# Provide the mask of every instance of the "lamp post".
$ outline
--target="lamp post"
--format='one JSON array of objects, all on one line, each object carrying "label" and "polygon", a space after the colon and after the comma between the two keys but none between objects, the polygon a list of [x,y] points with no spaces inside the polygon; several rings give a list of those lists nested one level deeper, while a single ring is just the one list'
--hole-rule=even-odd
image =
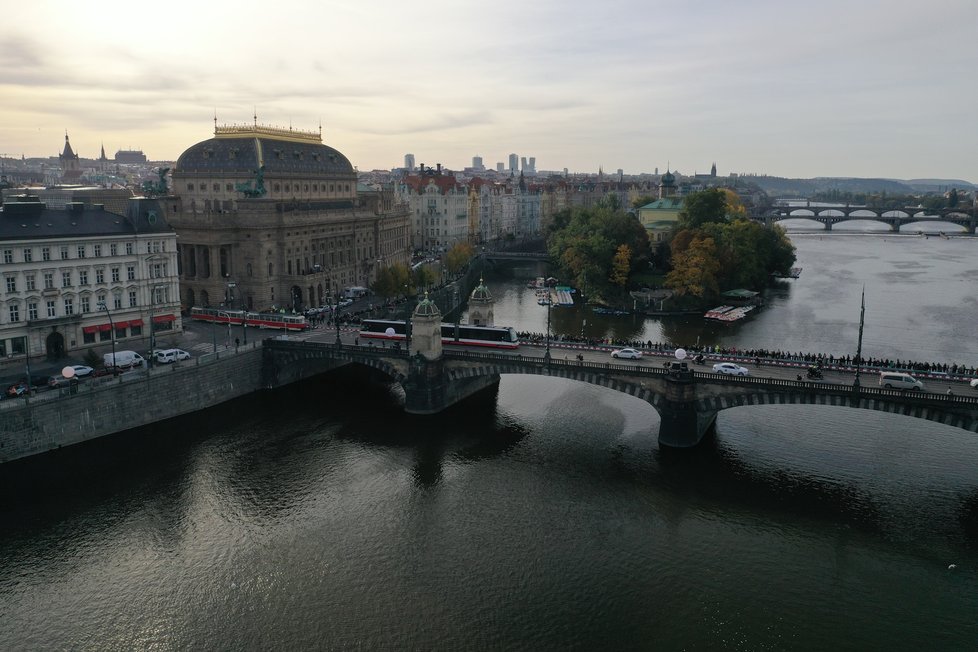
[{"label": "lamp post", "polygon": [[551,318],[551,307],[552,297],[548,290],[546,306],[547,306],[547,322],[546,341],[545,360],[549,363],[551,356],[550,348]]},{"label": "lamp post", "polygon": [[865,308],[865,288],[863,287],[862,293],[859,330],[856,357],[856,366],[853,387],[856,392],[859,392],[860,382],[861,350],[863,332]]},{"label": "lamp post", "polygon": [[335,326],[336,332],[336,344],[339,348],[341,344],[340,334],[339,313],[339,304],[340,296],[338,290],[335,296],[335,301],[333,313],[333,318]]},{"label": "lamp post", "polygon": [[[227,319],[227,335],[226,348],[230,350],[231,334],[231,322],[230,313],[223,311],[218,311],[218,317],[223,317]],[[215,345],[215,351],[216,349],[216,343]]]},{"label": "lamp post", "polygon": [[118,374],[118,368],[116,358],[115,335],[114,324],[109,309],[104,301],[99,301],[97,304],[97,309],[101,311],[105,311],[110,322],[110,335],[112,350],[113,376]]}]

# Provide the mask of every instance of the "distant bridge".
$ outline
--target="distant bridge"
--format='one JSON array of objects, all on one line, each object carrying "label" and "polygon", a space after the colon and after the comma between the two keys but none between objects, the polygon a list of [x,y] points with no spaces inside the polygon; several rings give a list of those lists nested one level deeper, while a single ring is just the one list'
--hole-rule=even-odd
[{"label": "distant bridge", "polygon": [[520,252],[498,251],[488,251],[481,254],[486,260],[507,260],[511,261],[518,260],[546,261],[549,260],[549,254],[542,252]]},{"label": "distant bridge", "polygon": [[558,377],[601,386],[639,398],[652,406],[662,418],[658,436],[661,445],[680,448],[695,446],[712,426],[719,411],[741,406],[804,404],[869,409],[933,421],[978,433],[978,398],[814,382],[750,377],[738,377],[636,364],[574,361],[522,355],[457,351],[444,351],[440,359],[428,360],[422,354],[387,348],[269,339],[264,341],[263,386],[275,387],[315,376],[352,363],[367,366],[405,388],[405,411],[420,414],[436,413],[498,382],[502,374],[520,374]]},{"label": "distant bridge", "polygon": [[753,219],[764,222],[768,226],[787,219],[805,219],[822,223],[829,232],[834,224],[850,221],[863,220],[880,222],[888,225],[892,231],[899,231],[902,226],[927,223],[945,223],[962,227],[968,234],[975,234],[978,217],[974,208],[957,208],[925,209],[918,207],[909,207],[893,209],[878,209],[855,206],[835,207],[813,206],[777,206],[768,212]]}]

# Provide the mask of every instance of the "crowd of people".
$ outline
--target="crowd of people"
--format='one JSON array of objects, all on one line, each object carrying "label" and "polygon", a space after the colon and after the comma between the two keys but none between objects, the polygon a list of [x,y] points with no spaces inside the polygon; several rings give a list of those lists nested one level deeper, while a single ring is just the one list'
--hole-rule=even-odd
[{"label": "crowd of people", "polygon": [[[551,334],[551,343],[568,343],[589,346],[629,347],[651,352],[672,355],[677,348],[682,348],[692,355],[721,356],[755,364],[776,363],[823,367],[852,367],[857,363],[854,355],[839,355],[750,348],[740,349],[733,347],[686,345],[678,347],[672,344],[659,342],[608,338],[589,338],[581,336],[558,334]],[[978,376],[978,368],[954,363],[942,363],[872,357],[863,357],[861,365],[881,369],[890,369],[898,371],[973,377]],[[535,344],[543,344],[546,340],[546,334],[530,332],[519,332],[520,341]]]}]

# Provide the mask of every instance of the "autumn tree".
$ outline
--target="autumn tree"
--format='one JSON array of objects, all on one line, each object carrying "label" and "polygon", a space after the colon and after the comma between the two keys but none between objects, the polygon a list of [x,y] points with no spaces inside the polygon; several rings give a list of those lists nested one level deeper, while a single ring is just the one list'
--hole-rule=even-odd
[{"label": "autumn tree", "polygon": [[629,277],[631,259],[632,255],[631,248],[626,244],[621,244],[618,248],[612,261],[612,265],[610,281],[614,284],[624,289]]},{"label": "autumn tree", "polygon": [[636,270],[645,268],[649,262],[650,251],[647,232],[635,216],[604,205],[589,208],[577,208],[561,211],[555,215],[548,240],[548,252],[559,268],[559,274],[577,287],[582,288],[593,298],[599,300],[605,296],[619,293],[623,287],[612,282],[612,270],[616,254],[621,245],[626,245],[630,252],[626,277]]},{"label": "autumn tree", "polygon": [[720,267],[717,255],[716,244],[712,238],[696,234],[690,242],[688,247],[680,253],[673,255],[673,268],[666,278],[666,286],[673,290],[676,295],[681,296],[691,295],[698,297],[716,296],[719,292],[717,277]]},{"label": "autumn tree", "polygon": [[455,244],[444,256],[445,269],[451,274],[455,274],[467,265],[475,255],[475,250],[472,244],[464,242]]}]

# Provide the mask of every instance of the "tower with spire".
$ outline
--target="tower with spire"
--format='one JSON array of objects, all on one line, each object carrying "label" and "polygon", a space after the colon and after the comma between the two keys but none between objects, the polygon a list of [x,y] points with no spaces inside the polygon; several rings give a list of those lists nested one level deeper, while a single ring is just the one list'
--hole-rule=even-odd
[{"label": "tower with spire", "polygon": [[62,177],[61,179],[63,183],[79,183],[82,173],[78,154],[74,153],[69,141],[68,131],[65,132],[65,142],[63,151],[59,156],[59,160],[62,171]]}]

